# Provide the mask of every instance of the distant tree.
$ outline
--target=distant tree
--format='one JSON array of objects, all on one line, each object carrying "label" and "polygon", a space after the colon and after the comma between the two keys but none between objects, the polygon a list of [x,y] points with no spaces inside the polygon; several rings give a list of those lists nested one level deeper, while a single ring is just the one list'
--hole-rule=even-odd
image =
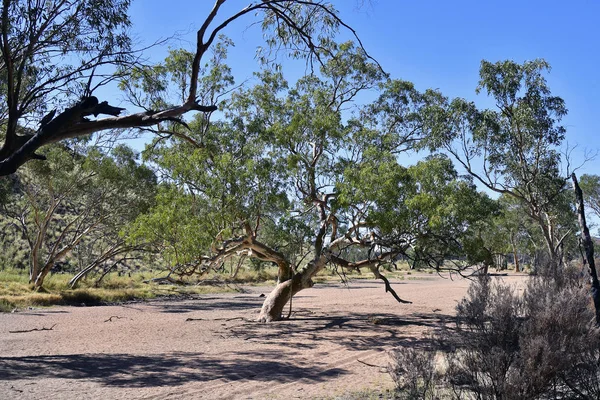
[{"label": "distant tree", "polygon": [[118,235],[121,228],[149,206],[153,200],[155,177],[151,171],[135,162],[135,153],[123,146],[115,147],[110,158],[93,149],[86,155],[71,153],[64,148],[56,146],[46,149],[46,162],[34,161],[18,173],[19,185],[18,192],[20,199],[16,199],[3,205],[2,212],[5,218],[12,219],[14,225],[29,244],[29,279],[36,289],[42,287],[45,278],[54,266],[77,253],[78,259],[86,261],[83,270],[87,271],[109,262],[117,262],[120,256],[134,249]]},{"label": "distant tree", "polygon": [[512,254],[516,272],[522,271],[523,267],[520,260],[523,255],[527,255],[533,258],[536,253],[537,247],[540,242],[539,228],[528,218],[528,214],[522,203],[512,196],[502,195],[499,199],[501,210],[501,214],[494,220],[502,234],[502,240],[505,246],[509,246],[509,252]]},{"label": "distant tree", "polygon": [[[268,0],[251,3],[233,15],[221,16],[221,9],[226,0],[217,0],[197,31],[197,40],[181,76],[183,99],[176,104],[162,104],[158,107],[127,115],[120,115],[124,109],[99,100],[93,94],[96,88],[130,73],[143,55],[142,51],[133,51],[129,31],[131,24],[127,11],[131,0],[44,0],[35,2],[23,0],[4,0],[0,8],[0,128],[4,142],[0,148],[0,176],[13,173],[28,160],[45,157],[36,152],[45,145],[106,130],[149,127],[180,120],[184,114],[196,112],[209,113],[218,109],[214,103],[202,104],[205,97],[198,88],[204,72],[202,67],[206,53],[211,49],[217,37],[234,21],[258,15],[262,22],[267,51],[261,55],[265,62],[271,60],[268,48],[275,52],[286,50],[293,57],[306,58],[311,61],[328,56],[323,50],[323,41],[328,41],[340,27],[351,29],[340,20],[330,3],[324,1]],[[18,134],[19,125],[29,127],[34,131],[27,134]],[[96,118],[107,114],[108,118]]]},{"label": "distant tree", "polygon": [[496,101],[496,110],[480,110],[471,102],[461,99],[448,100],[440,95],[438,104],[427,109],[428,127],[431,132],[428,142],[430,149],[446,151],[481,184],[494,192],[515,198],[524,205],[528,217],[535,221],[542,235],[548,255],[553,261],[560,261],[564,252],[563,247],[566,237],[575,233],[573,223],[575,219],[572,201],[565,201],[566,184],[570,171],[561,171],[561,158],[560,147],[564,140],[565,128],[559,124],[567,112],[563,99],[552,95],[543,75],[550,67],[543,59],[520,64],[510,61],[493,63],[482,61],[480,73],[481,78],[476,92],[484,91]]},{"label": "distant tree", "polygon": [[17,200],[19,196],[19,188],[20,184],[18,176],[14,175],[0,180],[0,211],[0,241],[0,268],[9,268],[26,269],[29,251],[27,243],[21,232],[19,225],[15,220],[6,216],[4,212],[5,205]]}]

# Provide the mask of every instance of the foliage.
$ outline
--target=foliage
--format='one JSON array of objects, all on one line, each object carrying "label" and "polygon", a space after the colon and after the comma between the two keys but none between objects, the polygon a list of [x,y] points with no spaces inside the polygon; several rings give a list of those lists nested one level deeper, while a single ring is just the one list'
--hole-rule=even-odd
[{"label": "foliage", "polygon": [[[164,285],[147,281],[158,274],[147,270],[124,274],[113,272],[108,274],[102,281],[100,285],[96,285],[93,281],[82,282],[81,287],[74,290],[70,288],[69,282],[74,275],[68,273],[54,274],[49,275],[45,282],[44,290],[40,292],[32,292],[31,287],[28,283],[28,275],[18,270],[5,269],[0,272],[0,312],[8,312],[29,307],[60,305],[89,306],[127,302],[133,300],[185,296],[195,294],[220,293],[235,291],[233,287],[225,285],[203,284],[190,280],[181,285]],[[256,280],[256,276],[245,276],[248,281]]]},{"label": "foliage", "polygon": [[[480,262],[475,226],[497,210],[495,203],[477,190],[472,181],[459,176],[448,158],[441,155],[429,157],[409,168],[398,163],[398,154],[412,149],[423,136],[423,109],[437,98],[434,92],[419,93],[410,82],[389,80],[360,48],[350,42],[340,44],[328,43],[332,57],[315,73],[303,77],[294,83],[287,82],[279,69],[266,68],[256,75],[258,82],[254,87],[241,87],[226,96],[226,89],[231,83],[223,52],[205,67],[215,81],[201,81],[203,86],[224,91],[213,95],[222,99],[223,118],[213,122],[200,115],[184,127],[176,124],[148,146],[144,154],[165,180],[155,207],[146,215],[140,217],[130,233],[132,239],[150,241],[166,255],[172,273],[189,274],[223,268],[225,260],[235,257],[249,257],[277,264],[280,269],[279,282],[283,283],[298,275],[304,280],[301,287],[313,285],[310,279],[326,266],[349,270],[367,267],[391,289],[379,269],[400,255],[412,257],[415,264],[422,263],[442,269],[447,258],[469,255],[468,262]],[[185,64],[174,62],[178,53],[172,52],[164,63],[164,71],[175,77]],[[357,101],[359,93],[374,91],[377,99],[365,105]],[[168,93],[160,88],[154,101]]]},{"label": "foliage", "polygon": [[[470,227],[495,210],[494,202],[478,192],[472,182],[460,178],[447,157],[431,157],[409,168],[397,164],[396,154],[412,147],[414,131],[420,122],[419,110],[431,95],[418,93],[409,82],[387,81],[376,66],[367,62],[367,56],[351,43],[330,46],[337,54],[321,68],[320,75],[307,75],[291,86],[279,71],[267,69],[258,74],[259,83],[253,88],[237,90],[223,105],[226,119],[208,124],[201,116],[191,122],[184,138],[176,134],[157,139],[144,153],[168,180],[151,213],[138,219],[132,237],[152,241],[167,254],[172,265],[205,260],[222,262],[219,253],[229,251],[221,243],[233,243],[229,255],[249,255],[264,259],[258,249],[244,253],[244,230],[253,229],[252,235],[298,268],[301,261],[309,262],[308,254],[319,255],[325,234],[330,235],[332,241],[351,231],[359,239],[340,250],[336,257],[346,257],[354,244],[364,248],[363,258],[376,246],[389,254],[405,254],[411,248],[418,259],[441,267],[445,258],[462,254],[473,237]],[[382,92],[375,102],[360,107],[360,112],[347,118],[345,108],[355,104],[355,96],[362,91],[376,89],[380,84]],[[215,83],[204,82],[209,87],[225,88],[230,82],[227,74],[213,73]],[[208,69],[229,71],[222,63],[226,55],[221,54]],[[170,74],[177,75],[173,61],[173,51],[164,64]],[[327,207],[329,215],[325,220],[317,204]],[[377,241],[368,241],[366,237],[376,237]]]},{"label": "foliage", "polygon": [[66,148],[58,146],[48,148],[45,161],[32,162],[17,175],[20,198],[4,204],[3,213],[6,221],[11,220],[11,225],[26,241],[29,247],[30,281],[40,288],[45,276],[56,264],[66,261],[73,268],[81,268],[115,262],[126,252],[133,249],[126,248],[123,239],[119,237],[119,231],[152,204],[156,179],[149,169],[136,163],[136,154],[124,146],[116,146],[108,156],[95,148],[88,149],[87,154],[72,153]]},{"label": "foliage", "polygon": [[528,216],[540,229],[546,249],[552,259],[558,260],[562,257],[564,240],[573,229],[574,215],[571,198],[565,194],[568,172],[561,171],[561,160],[560,147],[563,142],[566,130],[559,122],[568,113],[562,98],[552,95],[543,74],[550,67],[543,59],[520,64],[510,61],[491,63],[483,60],[480,71],[481,78],[476,92],[485,91],[496,103],[497,110],[479,110],[474,103],[461,99],[448,100],[442,97],[430,109],[427,118],[427,124],[430,134],[424,143],[434,150],[441,147],[451,154],[477,181],[489,189],[503,195],[513,197],[523,204]]},{"label": "foliage", "polygon": [[391,362],[388,371],[394,382],[396,390],[396,394],[393,398],[400,399],[415,400],[419,399],[428,400],[432,400],[437,399],[437,392],[436,383],[440,378],[436,369],[434,351],[421,351],[410,348],[402,347],[394,350],[391,354]]},{"label": "foliage", "polygon": [[586,208],[590,209],[596,216],[600,216],[600,176],[596,175],[585,174],[580,177],[579,183],[583,193]]},{"label": "foliage", "polygon": [[4,59],[1,70],[3,84],[0,96],[2,115],[7,117],[5,128],[9,131],[17,129],[18,121],[29,116],[40,117],[52,107],[57,105],[73,94],[82,95],[85,88],[82,84],[91,71],[101,65],[125,61],[132,41],[127,32],[130,22],[127,12],[130,0],[116,0],[104,1],[90,0],[62,1],[50,0],[33,3],[23,0],[4,1],[2,9],[2,31],[5,36],[2,51]]},{"label": "foliage", "polygon": [[[266,46],[259,49],[259,60],[265,64],[272,63],[282,51],[293,58],[306,59],[309,65],[322,64],[332,56],[327,47],[340,28],[347,29],[356,37],[353,30],[338,17],[334,8],[326,1],[275,0],[253,3],[229,16],[222,16],[222,7],[226,0],[216,0],[199,26],[195,45],[189,50],[173,50],[166,64],[142,65],[143,50],[132,51],[132,41],[127,28],[131,25],[127,12],[131,0],[98,1],[94,0],[46,0],[33,3],[25,0],[5,0],[0,9],[2,44],[0,48],[0,124],[4,141],[0,150],[0,175],[5,176],[13,173],[29,160],[43,158],[37,151],[49,144],[112,129],[124,130],[134,128],[148,129],[160,134],[165,124],[177,123],[185,126],[183,115],[196,112],[210,114],[219,108],[211,90],[205,92],[202,81],[216,81],[203,66],[205,55],[212,50],[218,55],[221,51],[215,41],[231,23],[252,15],[260,17]],[[145,108],[141,112],[120,116],[124,109],[100,100],[92,94],[98,87],[122,78],[122,86],[133,105]],[[170,80],[180,96],[175,103],[165,103],[160,95],[168,89]],[[32,131],[26,135],[17,134],[22,125]],[[96,118],[100,115],[107,115],[113,118]]]}]

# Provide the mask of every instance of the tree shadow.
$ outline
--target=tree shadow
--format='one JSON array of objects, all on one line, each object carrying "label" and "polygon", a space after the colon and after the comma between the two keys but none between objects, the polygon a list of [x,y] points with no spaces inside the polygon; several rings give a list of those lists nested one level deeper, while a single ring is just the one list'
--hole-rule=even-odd
[{"label": "tree shadow", "polygon": [[343,315],[326,315],[308,310],[300,310],[290,319],[267,324],[249,321],[224,327],[223,335],[240,339],[253,341],[262,345],[283,346],[299,349],[307,349],[316,348],[325,341],[331,341],[350,350],[364,351],[376,349],[387,349],[398,346],[408,345],[426,348],[439,347],[437,343],[428,335],[415,334],[415,328],[422,328],[421,331],[431,331],[442,329],[453,317],[449,315],[437,313],[415,313],[404,316],[382,313],[347,313]]},{"label": "tree shadow", "polygon": [[127,387],[146,387],[177,386],[191,381],[202,382],[214,380],[236,381],[243,380],[289,382],[301,381],[310,382],[322,382],[349,372],[339,368],[328,368],[324,365],[303,365],[272,359],[275,354],[263,354],[250,352],[236,353],[236,358],[216,358],[197,353],[177,353],[146,355],[112,354],[85,354],[17,357],[0,357],[0,381],[5,381],[29,379],[33,380],[49,378],[66,379],[81,379],[94,381],[106,386]]},{"label": "tree shadow", "polygon": [[200,311],[214,311],[218,310],[237,311],[242,311],[250,309],[260,309],[264,300],[257,295],[244,295],[232,297],[210,297],[194,299],[194,301],[172,302],[152,305],[159,308],[161,312],[168,313],[186,313]]}]

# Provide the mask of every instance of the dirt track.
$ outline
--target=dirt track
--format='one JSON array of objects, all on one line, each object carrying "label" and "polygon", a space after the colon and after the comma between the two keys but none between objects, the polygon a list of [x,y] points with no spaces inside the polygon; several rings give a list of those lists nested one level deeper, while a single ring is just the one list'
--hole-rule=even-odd
[{"label": "dirt track", "polygon": [[[297,295],[293,302],[294,313],[291,320],[270,324],[261,324],[254,322],[263,299],[259,296],[272,288],[252,287],[245,293],[200,296],[193,300],[169,302],[159,301],[118,306],[92,307],[60,307],[0,315],[0,399],[152,399],[301,398],[334,397],[357,390],[392,387],[391,380],[382,368],[388,361],[386,352],[397,345],[427,346],[423,334],[453,314],[456,303],[466,292],[468,281],[443,279],[434,275],[421,275],[392,283],[399,295],[414,304],[397,304],[380,281],[353,281],[348,288],[337,284],[318,285]],[[52,327],[52,330],[12,333],[8,332]],[[523,280],[518,275],[503,278],[508,282]]]}]

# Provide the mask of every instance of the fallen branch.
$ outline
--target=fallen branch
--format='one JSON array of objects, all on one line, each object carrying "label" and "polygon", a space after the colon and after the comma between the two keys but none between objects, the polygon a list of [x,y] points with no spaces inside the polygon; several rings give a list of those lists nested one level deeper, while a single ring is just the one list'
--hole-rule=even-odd
[{"label": "fallen branch", "polygon": [[[246,318],[242,317],[235,317],[231,318],[218,318],[213,320],[223,320],[227,321],[240,320],[247,320]],[[250,320],[249,322],[251,322]]]},{"label": "fallen branch", "polygon": [[143,281],[143,283],[154,283],[161,284],[168,283],[176,285],[185,285],[185,282],[181,281],[182,280],[177,280],[169,276],[164,276],[166,277],[158,277]]},{"label": "fallen branch", "polygon": [[357,359],[358,363],[359,361],[360,363],[370,367],[383,368],[385,369],[386,367],[378,365],[370,364],[363,361],[359,359]]},{"label": "fallen branch", "polygon": [[113,318],[118,319],[123,319],[126,317],[115,316],[111,316],[111,317],[104,321],[105,322],[112,322]]},{"label": "fallen branch", "polygon": [[45,327],[41,328],[36,328],[28,330],[23,330],[9,331],[9,333],[25,333],[37,331],[48,331],[53,330],[53,328],[57,325],[55,324],[48,328]]}]

